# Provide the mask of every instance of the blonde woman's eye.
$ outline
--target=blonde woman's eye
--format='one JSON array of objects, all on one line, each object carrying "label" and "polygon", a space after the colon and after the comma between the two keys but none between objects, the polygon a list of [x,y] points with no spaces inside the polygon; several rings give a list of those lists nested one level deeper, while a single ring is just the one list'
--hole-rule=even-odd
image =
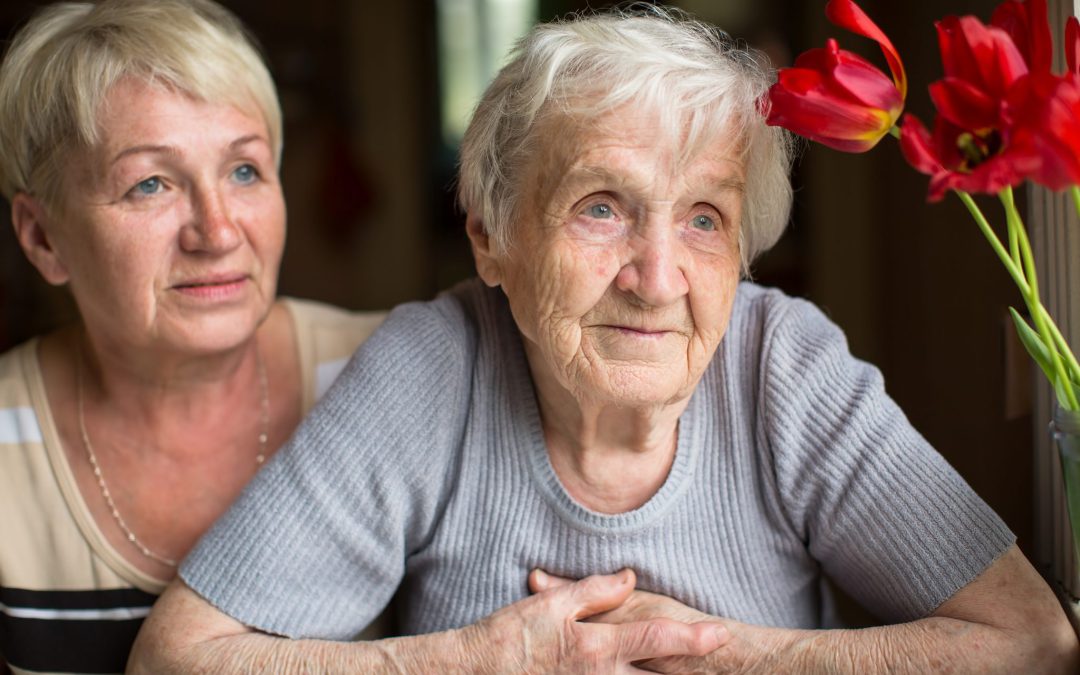
[{"label": "blonde woman's eye", "polygon": [[150,177],[136,184],[133,190],[138,196],[149,195],[155,194],[159,192],[163,189],[163,184],[160,178],[156,177]]},{"label": "blonde woman's eye", "polygon": [[254,182],[258,177],[258,172],[256,168],[250,164],[243,164],[235,169],[233,172],[233,177],[237,182],[245,184]]},{"label": "blonde woman's eye", "polygon": [[712,231],[716,229],[715,221],[707,215],[702,214],[694,217],[692,220],[692,226],[697,229],[705,231]]},{"label": "blonde woman's eye", "polygon": [[613,209],[607,204],[600,203],[589,207],[586,212],[589,217],[597,219],[609,219],[613,217]]}]

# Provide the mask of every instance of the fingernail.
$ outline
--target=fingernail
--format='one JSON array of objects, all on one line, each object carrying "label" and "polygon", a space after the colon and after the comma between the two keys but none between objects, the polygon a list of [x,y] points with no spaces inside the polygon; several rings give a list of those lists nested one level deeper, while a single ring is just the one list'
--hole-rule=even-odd
[{"label": "fingernail", "polygon": [[630,583],[631,579],[631,573],[628,569],[624,569],[618,572],[619,584],[624,585]]},{"label": "fingernail", "polygon": [[721,645],[727,642],[730,638],[730,633],[726,627],[722,625],[717,625],[715,629],[715,634],[718,641]]},{"label": "fingernail", "polygon": [[548,587],[549,581],[548,575],[540,569],[534,569],[534,578],[536,585],[542,589],[546,589]]}]

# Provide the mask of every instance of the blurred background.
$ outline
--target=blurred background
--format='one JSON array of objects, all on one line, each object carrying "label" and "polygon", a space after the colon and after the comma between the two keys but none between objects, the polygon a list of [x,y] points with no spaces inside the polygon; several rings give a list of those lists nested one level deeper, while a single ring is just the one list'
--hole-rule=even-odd
[{"label": "blurred background", "polygon": [[[357,309],[385,308],[404,301],[430,298],[440,289],[472,274],[472,264],[453,194],[456,145],[473,104],[515,38],[534,23],[586,8],[582,0],[406,0],[372,3],[349,0],[226,0],[260,41],[277,82],[285,114],[285,147],[282,175],[289,211],[289,232],[279,291]],[[1031,371],[1012,337],[1006,307],[1021,300],[958,199],[926,205],[926,179],[905,165],[892,138],[886,138],[874,152],[856,157],[808,146],[796,169],[797,202],[788,234],[755,268],[755,279],[816,301],[847,333],[853,353],[881,367],[888,389],[914,423],[1012,527],[1029,556],[1033,530]],[[831,36],[885,68],[875,44],[827,25],[823,0],[688,0],[676,4],[766,51],[779,67]],[[911,83],[909,109],[928,122],[933,118],[925,85],[941,76],[933,22],[946,13],[975,14],[988,21],[996,0],[968,0],[928,3],[862,0],[861,5],[893,40],[906,62]],[[0,236],[0,348],[5,349],[70,317],[72,308],[63,289],[48,288],[24,260],[8,225]],[[8,0],[0,5],[0,35],[11,35],[40,3]]]}]

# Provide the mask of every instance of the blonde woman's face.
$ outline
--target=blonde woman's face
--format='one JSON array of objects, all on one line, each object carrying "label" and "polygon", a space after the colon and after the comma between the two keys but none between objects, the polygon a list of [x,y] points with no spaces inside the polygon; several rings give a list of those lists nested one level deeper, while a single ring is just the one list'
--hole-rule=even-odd
[{"label": "blonde woman's face", "polygon": [[120,81],[108,94],[100,116],[100,146],[79,156],[66,168],[58,213],[50,227],[56,252],[66,270],[72,291],[88,330],[109,343],[135,348],[154,347],[206,354],[233,347],[250,338],[273,304],[285,233],[285,207],[266,125],[261,116],[229,106],[197,101],[183,94],[132,80]]}]

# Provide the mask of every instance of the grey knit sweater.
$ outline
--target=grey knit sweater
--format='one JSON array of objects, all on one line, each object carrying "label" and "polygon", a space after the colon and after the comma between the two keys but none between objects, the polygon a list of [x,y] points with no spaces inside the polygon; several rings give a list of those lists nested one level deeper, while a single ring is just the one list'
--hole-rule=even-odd
[{"label": "grey knit sweater", "polygon": [[749,284],[740,285],[729,330],[679,422],[677,456],[663,487],[641,508],[615,516],[591,512],[569,498],[548,461],[536,402],[521,342],[502,293],[470,281],[430,302],[398,307],[368,342],[290,441],[181,566],[182,579],[214,605],[248,625],[280,635],[349,639],[376,616],[397,590],[403,632],[421,633],[465,625],[527,595],[526,574],[536,566],[569,578],[633,567],[641,587],[671,596],[708,613],[771,626],[820,627],[825,606],[820,581],[825,572],[885,622],[924,617],[1001,555],[1015,540],[1007,528],[911,426],[885,393],[879,371],[849,356],[842,333],[810,304]]}]

